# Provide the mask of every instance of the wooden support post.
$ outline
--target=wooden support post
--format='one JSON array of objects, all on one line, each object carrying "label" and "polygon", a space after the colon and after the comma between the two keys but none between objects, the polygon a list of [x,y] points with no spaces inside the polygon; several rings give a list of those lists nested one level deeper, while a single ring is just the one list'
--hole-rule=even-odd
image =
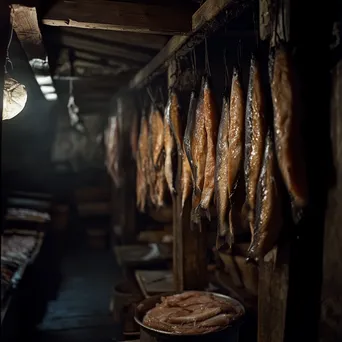
[{"label": "wooden support post", "polygon": [[[173,252],[173,269],[176,291],[193,290],[204,290],[207,284],[207,270],[206,253],[207,249],[206,240],[206,224],[195,225],[191,220],[191,196],[186,202],[182,211],[181,196],[181,191],[180,182],[182,170],[182,156],[178,154],[177,166],[176,189],[177,195],[173,196],[173,233],[174,237]],[[178,77],[175,63],[173,60],[168,68],[169,78],[169,86],[173,85],[176,78]],[[170,77],[174,74],[174,78]]]},{"label": "wooden support post", "polygon": [[[267,254],[264,259],[260,261],[259,270],[258,303],[258,342],[283,342],[285,339],[288,304],[289,282],[289,271],[291,242],[287,240],[284,245],[276,247]],[[270,0],[259,0],[259,29],[261,41],[266,42],[267,49],[272,40],[275,16],[278,15],[277,28],[278,36],[285,40],[285,38],[289,38],[288,30],[289,26],[289,20],[288,11],[283,23],[282,15],[274,13],[274,1]],[[284,0],[284,3],[289,1]]]}]

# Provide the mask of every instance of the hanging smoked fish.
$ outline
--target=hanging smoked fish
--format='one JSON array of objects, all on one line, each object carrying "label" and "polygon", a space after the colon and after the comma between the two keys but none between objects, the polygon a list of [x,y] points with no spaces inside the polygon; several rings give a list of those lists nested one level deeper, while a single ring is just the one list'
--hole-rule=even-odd
[{"label": "hanging smoked fish", "polygon": [[148,133],[148,126],[147,121],[145,116],[142,116],[141,121],[141,125],[139,138],[138,143],[138,159],[139,163],[137,164],[139,168],[140,172],[139,177],[139,182],[140,186],[139,189],[140,197],[139,195],[140,205],[141,211],[144,211],[146,202],[147,190],[148,183],[147,178],[148,166],[149,162]]},{"label": "hanging smoked fish", "polygon": [[249,82],[247,98],[245,125],[245,149],[244,170],[245,180],[246,198],[244,207],[244,211],[247,215],[251,232],[253,235],[254,229],[254,223],[257,186],[262,166],[266,134],[265,109],[265,100],[263,92],[260,67],[258,62],[254,56],[252,56],[250,68]]},{"label": "hanging smoked fish", "polygon": [[219,126],[217,146],[216,149],[216,155],[215,188],[216,204],[218,219],[218,226],[217,247],[218,249],[225,244],[227,235],[229,234],[228,213],[229,200],[228,197],[228,145],[229,123],[229,115],[230,111],[229,104],[229,99],[227,96],[223,96],[223,100],[221,118]]},{"label": "hanging smoked fish", "polygon": [[232,82],[230,102],[229,134],[228,139],[229,143],[228,154],[228,193],[231,198],[237,185],[239,174],[241,170],[244,150],[244,131],[245,109],[245,104],[243,91],[238,70],[234,69]]},{"label": "hanging smoked fish", "polygon": [[308,191],[306,175],[306,167],[304,159],[302,136],[300,132],[299,118],[300,114],[300,105],[294,77],[294,72],[289,53],[288,53],[283,45],[279,45],[275,50],[274,59],[272,55],[270,59],[271,85],[272,98],[274,113],[274,128],[276,153],[279,166],[283,179],[291,198],[294,211],[294,217],[296,221],[300,218],[301,209],[307,205],[308,199]]},{"label": "hanging smoked fish", "polygon": [[[243,173],[244,134],[245,106],[244,96],[240,79],[240,75],[236,67],[233,72],[230,101],[229,127],[228,142],[228,177],[227,182],[229,203],[229,233],[227,237],[228,246],[232,246],[234,239],[234,219],[238,214],[231,211],[235,210],[241,210],[240,205],[238,206],[234,205],[233,201],[234,201],[233,197],[236,189],[241,181],[240,177]],[[241,183],[240,185],[240,191],[241,189]]]},{"label": "hanging smoked fish", "polygon": [[196,113],[197,95],[195,91],[192,91],[191,93],[188,113],[187,118],[187,122],[184,137],[184,150],[190,165],[191,168],[192,178],[194,182],[195,167],[192,155],[192,134],[194,130],[195,123],[196,117]]},{"label": "hanging smoked fish", "polygon": [[172,132],[176,143],[178,154],[181,155],[183,154],[183,138],[182,123],[180,114],[179,105],[178,99],[176,94],[172,89],[169,96],[169,98],[171,103],[170,108],[170,115],[166,118],[170,120],[169,123]]},{"label": "hanging smoked fish", "polygon": [[248,257],[257,261],[269,252],[275,244],[279,236],[282,226],[282,212],[281,193],[278,181],[279,181],[278,170],[271,132],[270,129],[267,134],[261,172],[260,175],[257,188],[255,220],[255,224],[251,242],[248,252]]},{"label": "hanging smoked fish", "polygon": [[192,157],[192,153],[191,148],[192,144],[191,140],[194,127],[196,111],[196,107],[197,97],[195,91],[191,91],[190,100],[187,118],[187,122],[183,142],[182,170],[181,182],[182,198],[182,211],[185,204],[186,199],[190,196],[193,184],[194,184],[194,163]]},{"label": "hanging smoked fish", "polygon": [[216,147],[217,139],[218,123],[216,107],[214,99],[213,93],[210,87],[208,78],[206,76],[204,79],[204,100],[203,98],[204,123],[206,138],[206,158],[205,163],[204,182],[202,191],[201,196],[201,200],[200,204],[198,208],[202,215],[205,214],[210,221],[210,214],[209,207],[214,196],[215,182]]},{"label": "hanging smoked fish", "polygon": [[164,148],[164,125],[162,116],[159,110],[153,104],[151,111],[149,119],[149,127],[150,131],[149,138],[149,142],[151,151],[152,163],[155,169],[160,169],[162,160],[162,155]]},{"label": "hanging smoked fish", "polygon": [[174,185],[174,177],[173,173],[174,163],[173,164],[174,158],[175,147],[176,148],[174,139],[169,122],[170,124],[170,119],[171,111],[174,110],[171,106],[175,104],[172,101],[170,96],[165,109],[164,120],[164,138],[165,160],[165,176],[167,184],[171,194],[175,194],[176,192]]},{"label": "hanging smoked fish", "polygon": [[156,173],[155,188],[155,203],[154,203],[157,208],[160,208],[164,206],[165,193],[167,184],[166,183],[164,167],[165,167],[163,163],[160,168]]},{"label": "hanging smoked fish", "polygon": [[196,109],[195,121],[194,128],[192,133],[191,146],[191,153],[193,161],[194,169],[194,187],[192,205],[192,220],[196,223],[200,223],[200,216],[198,212],[198,207],[201,201],[201,196],[203,188],[204,182],[206,159],[207,141],[207,137],[205,128],[204,105],[205,79],[203,79],[202,84],[201,90],[199,98]]}]

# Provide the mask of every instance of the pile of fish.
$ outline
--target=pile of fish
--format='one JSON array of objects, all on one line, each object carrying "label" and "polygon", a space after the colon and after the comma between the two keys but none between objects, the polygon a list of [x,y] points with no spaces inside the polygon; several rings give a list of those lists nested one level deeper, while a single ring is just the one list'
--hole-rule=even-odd
[{"label": "pile of fish", "polygon": [[221,298],[209,293],[193,291],[184,292],[184,293],[166,297],[162,297],[162,302],[147,312],[143,319],[143,323],[147,326],[158,330],[177,334],[186,335],[202,334],[216,331],[224,328],[243,315],[242,308],[227,299]]},{"label": "pile of fish", "polygon": [[[191,94],[185,129],[183,130],[177,95],[172,90],[165,108],[164,119],[160,112],[152,109],[149,118],[142,116],[137,156],[137,204],[141,212],[145,209],[148,197],[156,207],[162,206],[165,193],[165,182],[170,193],[181,197],[182,208],[192,193],[192,219],[196,224],[203,218],[210,218],[210,209],[215,203],[218,220],[217,248],[234,243],[234,236],[239,227],[249,227],[251,234],[251,243],[248,253],[250,258],[257,260],[265,255],[277,242],[283,223],[284,195],[282,189],[286,188],[291,201],[295,222],[299,219],[303,208],[307,205],[308,193],[303,148],[301,139],[298,110],[299,106],[298,92],[295,88],[294,72],[290,56],[285,47],[280,45],[271,52],[269,64],[269,87],[265,87],[258,59],[253,55],[251,59],[247,100],[243,90],[240,71],[235,67],[229,90],[223,96],[221,116],[217,110],[209,78],[204,75],[199,95],[194,90]],[[179,167],[181,171],[179,190],[175,184],[175,171]],[[267,105],[267,98],[271,98],[272,106]],[[177,155],[182,162],[177,164]]]}]

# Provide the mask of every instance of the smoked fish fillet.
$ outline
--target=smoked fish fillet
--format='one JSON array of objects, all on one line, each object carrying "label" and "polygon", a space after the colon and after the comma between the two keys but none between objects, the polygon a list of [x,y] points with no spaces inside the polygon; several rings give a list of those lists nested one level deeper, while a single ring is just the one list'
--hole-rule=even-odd
[{"label": "smoked fish fillet", "polygon": [[216,153],[217,136],[218,128],[218,124],[217,111],[215,103],[214,96],[209,84],[209,79],[205,77],[204,86],[204,124],[207,143],[206,146],[206,156],[204,177],[204,181],[199,209],[202,215],[205,214],[210,221],[210,214],[209,207],[213,198],[214,194],[215,186],[215,175]]},{"label": "smoked fish fillet", "polygon": [[248,257],[257,261],[269,252],[273,247],[277,241],[282,227],[282,204],[279,183],[278,170],[271,131],[269,130],[267,134],[262,168],[257,188],[255,222],[254,231],[248,253]]},{"label": "smoked fish fillet", "polygon": [[255,56],[252,56],[250,68],[249,82],[247,98],[245,124],[245,150],[244,167],[245,183],[246,197],[244,210],[247,214],[249,225],[252,235],[254,231],[254,223],[257,187],[263,161],[263,155],[265,147],[266,132],[265,109],[265,99],[263,91],[260,68]]},{"label": "smoked fish fillet", "polygon": [[138,141],[138,163],[137,163],[139,174],[138,178],[140,183],[139,190],[140,195],[139,198],[140,202],[140,206],[141,212],[145,210],[147,191],[148,183],[146,175],[147,175],[149,159],[148,135],[148,126],[147,121],[145,116],[142,116],[140,126],[140,133]]},{"label": "smoked fish fillet", "polygon": [[192,220],[196,223],[200,223],[200,216],[198,212],[198,207],[201,201],[201,196],[203,188],[204,183],[205,171],[206,160],[207,142],[207,137],[205,127],[204,102],[205,82],[205,77],[202,81],[202,85],[200,94],[196,109],[194,128],[192,134],[191,154],[193,159],[194,171],[194,187],[192,203]]},{"label": "smoked fish fillet", "polygon": [[242,166],[244,149],[244,131],[245,109],[245,102],[239,73],[237,69],[234,69],[232,82],[230,102],[229,134],[228,139],[229,143],[228,154],[228,191],[229,197],[232,197],[238,181],[240,171]]},{"label": "smoked fish fillet", "polygon": [[159,169],[161,167],[162,155],[164,148],[164,125],[162,116],[159,110],[154,106],[152,106],[151,113],[149,119],[149,126],[150,130],[149,139],[150,147],[151,151],[152,163],[155,169]]},{"label": "smoked fish fillet", "polygon": [[222,110],[218,133],[218,138],[216,150],[216,160],[215,183],[215,188],[216,206],[218,218],[217,248],[219,249],[225,242],[226,237],[229,233],[228,214],[229,201],[228,196],[228,145],[229,123],[229,115],[230,111],[229,104],[229,99],[225,95],[223,98]]},{"label": "smoked fish fillet", "polygon": [[290,56],[286,49],[283,45],[279,45],[275,51],[274,58],[270,57],[271,83],[271,88],[274,116],[274,128],[276,153],[279,166],[284,182],[291,197],[295,220],[297,220],[301,209],[307,205],[308,199],[308,188],[306,174],[306,167],[304,159],[302,136],[300,130],[299,115],[300,117],[300,105],[294,77],[294,71]]},{"label": "smoked fish fillet", "polygon": [[176,192],[174,185],[174,177],[173,173],[174,165],[173,161],[174,159],[174,154],[176,147],[173,135],[171,130],[170,123],[170,118],[172,107],[172,101],[170,96],[165,109],[164,120],[164,138],[165,160],[165,176],[168,187],[171,194],[175,194]]},{"label": "smoked fish fillet", "polygon": [[181,158],[182,158],[182,162],[181,183],[181,197],[182,195],[181,202],[181,213],[183,210],[184,206],[187,199],[191,194],[192,188],[192,182],[193,182],[192,178],[192,174],[190,164],[186,155],[184,150],[184,152]]},{"label": "smoked fish fillet", "polygon": [[181,155],[183,154],[183,137],[182,124],[178,99],[176,93],[172,90],[169,96],[170,96],[171,105],[170,108],[170,115],[166,118],[169,118],[169,124],[175,140],[177,148],[178,154]]},{"label": "smoked fish fillet", "polygon": [[194,183],[194,181],[195,167],[192,155],[192,134],[194,130],[195,121],[196,117],[196,106],[198,98],[196,97],[198,97],[195,91],[192,91],[190,96],[190,100],[187,118],[187,122],[185,131],[184,136],[183,145],[184,143],[184,150],[190,165],[191,169],[192,177]]}]

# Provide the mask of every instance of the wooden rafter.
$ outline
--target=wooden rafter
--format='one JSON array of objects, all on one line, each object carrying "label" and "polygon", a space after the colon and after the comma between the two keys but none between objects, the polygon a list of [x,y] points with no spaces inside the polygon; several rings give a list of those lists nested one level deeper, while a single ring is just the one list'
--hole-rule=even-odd
[{"label": "wooden rafter", "polygon": [[95,40],[91,41],[86,39],[81,38],[72,36],[61,36],[61,45],[73,48],[77,50],[85,50],[89,52],[105,54],[113,57],[119,57],[128,61],[144,63],[148,62],[153,56],[153,55],[138,51],[132,53],[132,50],[127,48],[113,45],[106,44]]},{"label": "wooden rafter", "polygon": [[47,25],[57,26],[76,27],[90,29],[98,29],[120,31],[125,31],[151,33],[174,34],[186,33],[191,31],[191,18],[193,11],[193,7],[176,4],[149,4],[111,1],[113,2],[99,0],[97,1],[67,1],[59,0],[44,15],[43,23]]},{"label": "wooden rafter", "polygon": [[72,28],[62,27],[61,30],[61,34],[70,35],[74,34],[83,35],[86,39],[93,40],[99,39],[105,41],[109,44],[124,44],[133,47],[141,47],[156,50],[158,50],[166,44],[168,39],[167,36],[157,35],[151,34],[147,35],[142,33],[130,32],[121,32],[119,31],[115,32],[111,31],[95,30],[86,30],[78,28]]}]

